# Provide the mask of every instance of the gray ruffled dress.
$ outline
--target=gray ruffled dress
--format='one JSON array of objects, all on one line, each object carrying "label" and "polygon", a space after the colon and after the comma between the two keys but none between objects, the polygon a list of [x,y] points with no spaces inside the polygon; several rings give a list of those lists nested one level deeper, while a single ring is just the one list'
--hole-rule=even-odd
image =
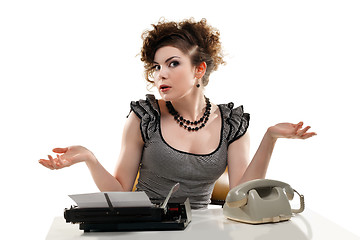
[{"label": "gray ruffled dress", "polygon": [[221,138],[219,144],[216,150],[209,154],[194,154],[180,151],[172,147],[163,139],[160,126],[160,109],[157,101],[154,95],[146,95],[146,99],[131,102],[131,110],[141,119],[140,127],[144,145],[141,161],[138,183],[136,187],[137,191],[145,191],[149,198],[160,199],[165,198],[173,185],[180,182],[180,189],[172,195],[176,198],[189,197],[192,209],[204,208],[209,204],[212,192],[215,182],[225,170],[227,165],[227,152],[229,144],[243,136],[248,128],[250,117],[249,113],[244,113],[242,106],[235,108],[233,103],[218,105],[222,116]]}]

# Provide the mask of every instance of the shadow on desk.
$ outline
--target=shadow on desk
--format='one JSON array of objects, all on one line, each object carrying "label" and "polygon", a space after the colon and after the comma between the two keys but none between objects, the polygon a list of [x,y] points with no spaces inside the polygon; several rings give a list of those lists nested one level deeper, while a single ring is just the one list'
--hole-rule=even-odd
[{"label": "shadow on desk", "polygon": [[95,232],[85,233],[79,229],[79,225],[66,223],[63,217],[56,217],[51,227],[46,239],[52,240],[57,239],[125,239],[129,240],[136,239],[152,239],[156,240],[167,239],[189,239],[204,240],[213,239],[222,240],[245,239],[253,240],[292,239],[296,240],[319,239],[336,239],[359,240],[360,238],[349,232],[332,222],[324,218],[308,209],[302,213],[295,216],[289,221],[277,223],[273,223],[258,225],[251,225],[228,220],[223,216],[221,207],[220,209],[192,210],[192,221],[186,229],[182,231],[151,231],[129,232]]},{"label": "shadow on desk", "polygon": [[[199,232],[196,239],[215,239],[224,240],[241,239],[268,240],[274,239],[287,240],[291,239],[302,240],[307,240],[313,238],[312,230],[310,224],[305,218],[300,215],[296,216],[296,221],[288,221],[277,223],[270,223],[258,225],[254,225],[237,222],[229,220],[222,216],[222,209],[219,210],[202,210],[205,212],[192,214],[195,219],[188,227],[189,232]],[[189,235],[190,239],[193,237]]]},{"label": "shadow on desk", "polygon": [[251,225],[243,224],[232,229],[227,231],[229,231],[230,239],[238,239],[240,235],[245,239],[264,240],[275,239],[280,240],[284,239],[289,240],[289,239],[304,240],[313,239],[312,230],[310,225],[305,218],[299,216],[297,217],[303,221],[303,228],[300,228],[295,222],[289,221],[278,223],[271,223],[260,225]]}]

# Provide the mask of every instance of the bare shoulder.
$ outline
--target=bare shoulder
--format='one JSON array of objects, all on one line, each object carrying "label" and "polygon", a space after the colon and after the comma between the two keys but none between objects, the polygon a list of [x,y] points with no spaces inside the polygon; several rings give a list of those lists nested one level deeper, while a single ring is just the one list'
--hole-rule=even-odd
[{"label": "bare shoulder", "polygon": [[219,106],[218,105],[211,102],[211,109],[212,107],[211,112],[211,114],[215,115],[217,117],[221,117],[220,110]]},{"label": "bare shoulder", "polygon": [[123,135],[123,139],[128,141],[131,140],[136,141],[140,143],[143,143],[143,140],[141,135],[140,124],[141,121],[139,117],[133,112],[131,112],[128,117],[126,122],[124,126]]},{"label": "bare shoulder", "polygon": [[131,111],[127,119],[126,123],[131,123],[129,124],[134,123],[140,123],[140,118],[132,111]]}]

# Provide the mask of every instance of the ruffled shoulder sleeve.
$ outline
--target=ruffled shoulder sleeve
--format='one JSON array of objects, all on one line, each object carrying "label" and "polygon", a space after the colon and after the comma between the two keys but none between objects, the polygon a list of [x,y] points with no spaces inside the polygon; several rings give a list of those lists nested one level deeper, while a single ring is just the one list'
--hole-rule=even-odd
[{"label": "ruffled shoulder sleeve", "polygon": [[130,103],[131,111],[132,111],[139,117],[141,121],[140,124],[140,128],[142,136],[144,142],[146,142],[151,138],[152,134],[156,132],[158,130],[160,117],[160,112],[159,107],[157,103],[157,101],[154,95],[148,94],[145,100],[133,101]]},{"label": "ruffled shoulder sleeve", "polygon": [[248,113],[244,113],[243,107],[242,105],[238,107],[234,108],[234,104],[231,102],[227,104],[223,104],[219,105],[220,108],[222,112],[224,121],[224,126],[223,133],[225,138],[227,139],[228,145],[230,144],[241,137],[245,134],[248,128],[250,119],[250,114]]}]

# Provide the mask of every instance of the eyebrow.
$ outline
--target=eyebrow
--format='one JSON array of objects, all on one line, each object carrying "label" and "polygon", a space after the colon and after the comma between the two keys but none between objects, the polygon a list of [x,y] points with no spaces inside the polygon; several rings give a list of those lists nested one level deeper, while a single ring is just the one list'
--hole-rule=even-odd
[{"label": "eyebrow", "polygon": [[[181,58],[178,56],[173,56],[169,58],[164,62],[166,63],[173,59],[174,58]],[[156,64],[160,64],[154,61],[153,63]]]}]

